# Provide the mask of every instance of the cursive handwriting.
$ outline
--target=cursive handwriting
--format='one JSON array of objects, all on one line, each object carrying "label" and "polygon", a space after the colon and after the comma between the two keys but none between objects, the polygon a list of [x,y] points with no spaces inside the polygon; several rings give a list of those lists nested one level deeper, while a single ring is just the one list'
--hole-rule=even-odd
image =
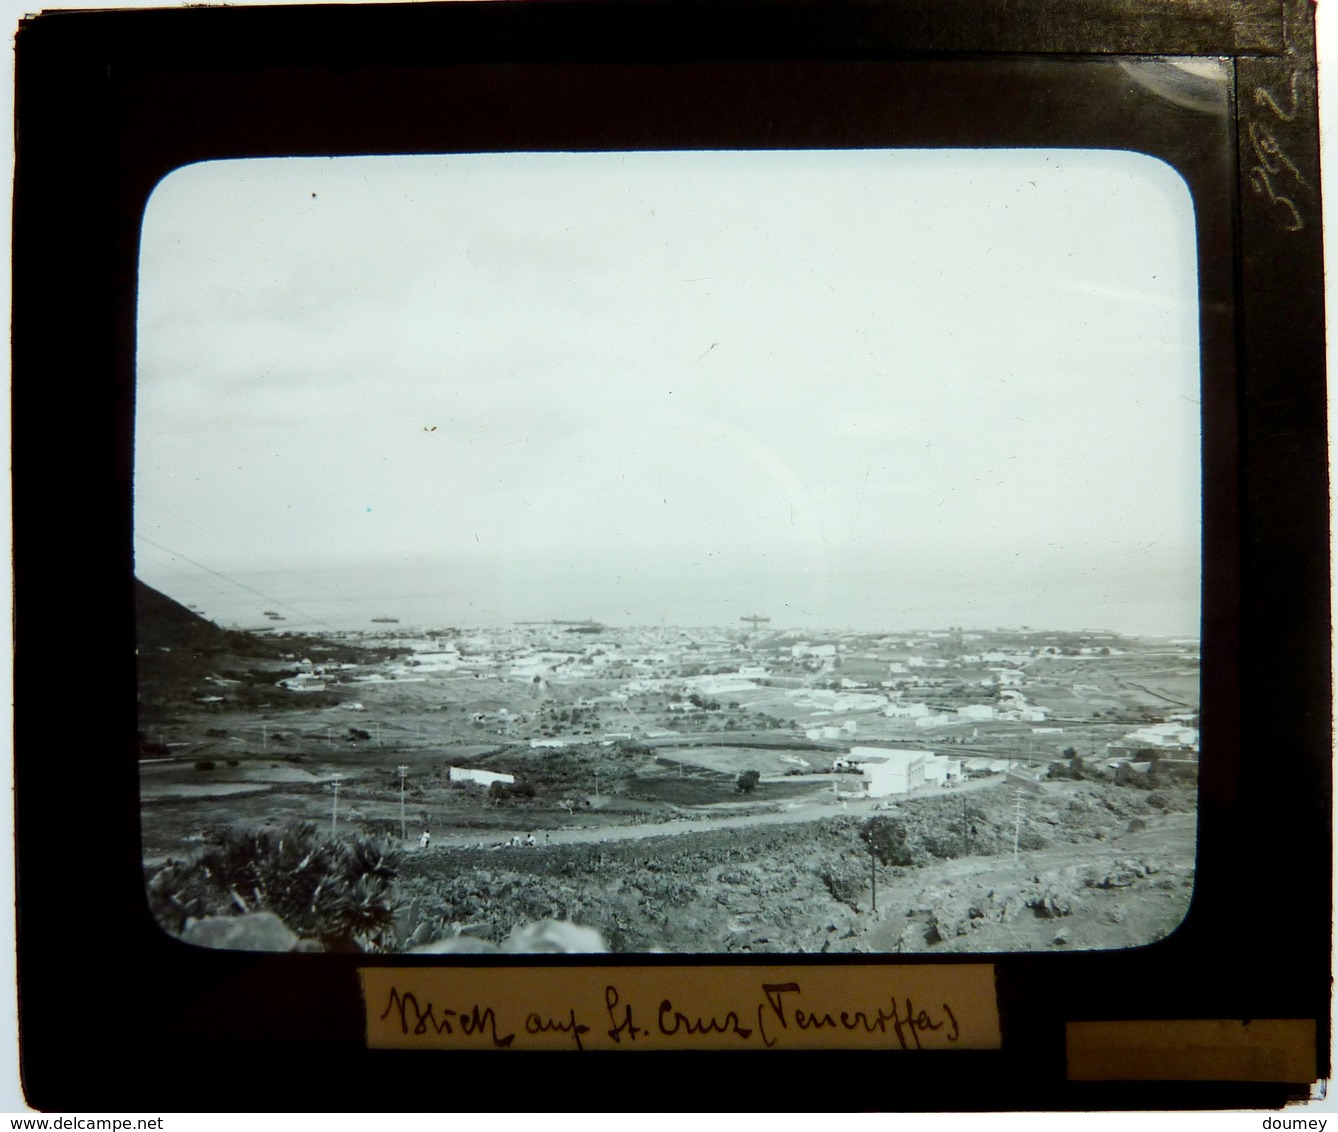
[{"label": "cursive handwriting", "polygon": [[620,994],[616,987],[608,985],[605,990],[605,1006],[613,1027],[607,1032],[613,1041],[620,1044],[624,1036],[632,1042],[647,1031],[634,1024],[631,1004],[625,1006],[623,1020],[619,1021],[615,1013],[616,1008],[620,1005]]},{"label": "cursive handwriting", "polygon": [[[607,1037],[616,1045],[643,1043],[658,1045],[718,1036],[730,1044],[760,1043],[765,1049],[777,1046],[788,1032],[795,1035],[822,1032],[891,1036],[902,1050],[923,1049],[927,1036],[934,1035],[951,1044],[961,1037],[957,1016],[946,1001],[935,1008],[917,1007],[910,997],[893,993],[869,1003],[847,1005],[845,1009],[832,1009],[827,1001],[812,1009],[799,982],[762,983],[755,1011],[756,1024],[745,1026],[741,1018],[754,1016],[738,999],[737,1008],[679,1009],[670,998],[661,998],[653,1026],[637,1025],[635,1008],[612,983],[604,987],[604,1006],[609,1022]],[[467,1008],[449,1009],[392,985],[385,1010],[379,1017],[403,1033],[438,1044],[441,1037],[483,1038],[495,1048],[512,1048],[517,1035],[500,1024],[496,1007],[476,1002]],[[569,1038],[577,1050],[584,1050],[591,1027],[579,1020],[575,1006],[552,1013],[529,1010],[523,1021],[524,1034],[537,1039],[549,1035]]]},{"label": "cursive handwriting", "polygon": [[[413,993],[400,994],[397,987],[391,987],[388,1006],[381,1016],[382,1021],[398,1009],[400,1026],[402,1034],[426,1035],[430,1033],[453,1035],[457,1026],[466,1037],[481,1033],[487,1028],[494,1046],[498,1048],[510,1047],[515,1037],[514,1033],[499,1037],[495,1010],[491,1007],[481,1010],[476,1003],[469,1013],[448,1009],[437,1010],[432,1002],[423,1007]],[[412,1031],[409,1025],[412,1015]]]},{"label": "cursive handwriting", "polygon": [[1298,90],[1299,72],[1293,72],[1290,79],[1290,97],[1291,105],[1289,110],[1284,110],[1275,97],[1267,88],[1261,87],[1254,91],[1253,98],[1256,105],[1270,109],[1276,117],[1289,123],[1294,120],[1299,109]]},{"label": "cursive handwriting", "polygon": [[903,1049],[922,1048],[921,1033],[936,1032],[946,1025],[952,1027],[943,1035],[947,1041],[956,1042],[961,1036],[955,1016],[947,1003],[940,1004],[944,1016],[936,1020],[927,1010],[916,1011],[909,996],[904,999],[904,1010],[895,995],[889,997],[890,1012],[879,1006],[871,1016],[866,1010],[842,1011],[835,1017],[830,1013],[809,1012],[797,1006],[791,1007],[787,1018],[785,995],[802,995],[802,989],[797,982],[781,984],[764,984],[762,988],[766,1002],[757,1007],[758,1029],[766,1046],[771,1048],[780,1039],[771,1037],[767,1030],[765,1009],[769,1006],[773,1017],[772,1024],[779,1022],[780,1029],[788,1029],[791,1021],[801,1031],[840,1027],[848,1031],[862,1030],[867,1033],[888,1033],[889,1027]]},{"label": "cursive handwriting", "polygon": [[584,1049],[581,1039],[582,1034],[589,1032],[590,1027],[577,1022],[574,1008],[569,1011],[569,1020],[566,1022],[544,1017],[532,1011],[526,1018],[526,1031],[530,1036],[550,1032],[570,1033],[578,1051]]},{"label": "cursive handwriting", "polygon": [[[723,1019],[698,1017],[694,1019],[674,1010],[670,999],[664,999],[659,1006],[658,1022],[660,1034],[667,1036],[674,1036],[681,1032],[688,1035],[722,1033],[730,1032],[744,1041],[751,1036],[752,1031],[741,1027],[738,1016],[735,1011],[729,1011]],[[666,1022],[666,1016],[671,1016],[672,1029]]]}]

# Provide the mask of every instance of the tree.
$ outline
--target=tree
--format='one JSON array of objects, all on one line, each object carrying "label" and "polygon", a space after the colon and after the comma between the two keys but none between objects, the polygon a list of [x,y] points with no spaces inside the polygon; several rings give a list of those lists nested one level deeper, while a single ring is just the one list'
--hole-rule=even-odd
[{"label": "tree", "polygon": [[900,820],[876,815],[867,821],[861,829],[859,836],[869,849],[870,853],[883,864],[908,866],[914,863],[904,824]]},{"label": "tree", "polygon": [[739,775],[736,784],[737,791],[743,793],[750,793],[755,789],[760,780],[760,773],[755,770],[747,770]]},{"label": "tree", "polygon": [[869,848],[872,892],[872,909],[876,914],[876,863],[906,865],[913,863],[904,826],[899,820],[879,816],[869,819],[860,830],[860,837]]}]

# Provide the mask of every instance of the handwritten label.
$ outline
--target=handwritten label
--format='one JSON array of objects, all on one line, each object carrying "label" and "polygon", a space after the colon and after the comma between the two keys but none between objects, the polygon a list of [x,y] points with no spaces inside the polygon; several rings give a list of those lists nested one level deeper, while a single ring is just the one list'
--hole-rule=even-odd
[{"label": "handwritten label", "polygon": [[[1275,214],[1281,227],[1287,232],[1300,232],[1306,225],[1296,200],[1299,190],[1310,188],[1309,183],[1269,127],[1251,120],[1247,127],[1251,163],[1248,169],[1248,180],[1253,192],[1267,197],[1276,210]],[[1295,120],[1299,109],[1298,73],[1291,74],[1290,97],[1286,107],[1273,92],[1261,86],[1254,91],[1253,99],[1256,106],[1270,111],[1279,122],[1289,124]]]},{"label": "handwritten label", "polygon": [[801,967],[371,968],[360,970],[370,1048],[547,1049],[993,1049],[1001,1045],[992,965],[966,965]]}]

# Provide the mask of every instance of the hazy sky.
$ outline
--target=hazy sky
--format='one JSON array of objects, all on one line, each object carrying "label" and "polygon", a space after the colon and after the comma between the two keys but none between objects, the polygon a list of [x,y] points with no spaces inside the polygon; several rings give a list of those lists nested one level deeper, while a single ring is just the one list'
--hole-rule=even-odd
[{"label": "hazy sky", "polygon": [[1192,203],[1180,177],[1153,158],[1107,151],[861,151],[790,153],[540,154],[273,160],[198,164],[169,175],[150,200],[143,232],[138,355],[136,542],[140,576],[172,593],[219,574],[301,608],[303,578],[366,602],[438,599],[445,623],[484,618],[592,616],[615,623],[728,621],[755,610],[784,623],[882,628],[1021,623],[1183,633],[1197,630],[1199,555],[1199,373]]}]

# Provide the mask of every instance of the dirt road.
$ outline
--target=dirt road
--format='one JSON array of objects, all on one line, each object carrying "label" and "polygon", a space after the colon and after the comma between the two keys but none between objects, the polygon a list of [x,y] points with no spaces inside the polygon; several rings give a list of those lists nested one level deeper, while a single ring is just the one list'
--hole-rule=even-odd
[{"label": "dirt road", "polygon": [[[817,800],[786,803],[779,808],[765,812],[721,813],[713,817],[672,819],[667,821],[566,828],[535,833],[537,845],[609,842],[715,831],[723,829],[742,829],[763,825],[794,824],[836,817],[873,815],[887,799],[839,799],[833,796],[825,796]],[[430,852],[439,847],[498,847],[499,851],[511,849],[505,844],[513,836],[526,837],[530,830],[518,829],[498,835],[495,831],[481,838],[478,831],[461,833],[433,830]],[[1003,779],[977,779],[956,788],[918,791],[914,799],[941,796],[951,796],[1002,786]],[[416,839],[405,841],[406,848],[421,852]]]}]

